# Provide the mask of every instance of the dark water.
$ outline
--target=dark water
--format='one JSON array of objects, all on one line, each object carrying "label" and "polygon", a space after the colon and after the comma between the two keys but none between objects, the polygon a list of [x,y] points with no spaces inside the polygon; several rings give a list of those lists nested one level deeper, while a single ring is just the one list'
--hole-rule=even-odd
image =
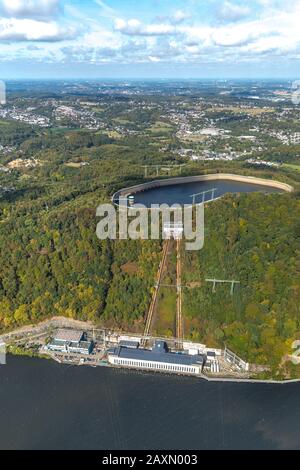
[{"label": "dark water", "polygon": [[[184,204],[191,204],[193,201],[191,195],[216,188],[215,197],[220,197],[227,193],[254,192],[263,192],[267,193],[282,192],[281,190],[267,186],[224,180],[218,180],[214,181],[198,182],[180,184],[146,190],[135,194],[135,202],[146,205],[148,208],[153,204],[161,204],[165,203],[171,205],[175,203]],[[205,201],[208,201],[212,199],[212,193],[205,194]],[[196,202],[202,202],[202,196],[199,196],[196,200]]]},{"label": "dark water", "polygon": [[146,374],[109,369],[59,365],[53,362],[26,358],[9,357],[7,366],[0,366],[0,449],[187,449],[300,449],[300,384],[282,385],[208,383],[195,378],[185,378]]}]

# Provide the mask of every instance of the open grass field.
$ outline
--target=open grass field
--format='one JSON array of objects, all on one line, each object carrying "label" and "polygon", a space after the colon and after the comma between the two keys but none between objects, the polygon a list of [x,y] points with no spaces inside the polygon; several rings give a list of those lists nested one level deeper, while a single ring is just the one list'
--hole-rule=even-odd
[{"label": "open grass field", "polygon": [[299,165],[297,164],[283,164],[283,167],[286,168],[294,170],[300,172],[300,163]]},{"label": "open grass field", "polygon": [[[159,291],[158,298],[154,314],[153,333],[160,336],[172,337],[175,336],[176,330],[176,313],[177,291],[176,287],[161,287]],[[165,267],[162,278],[162,284],[166,285],[175,286],[177,282],[176,273],[176,248],[173,240],[170,244]]]},{"label": "open grass field", "polygon": [[153,134],[159,133],[157,134],[164,133],[170,133],[173,131],[173,127],[169,124],[161,121],[156,121],[148,130]]},{"label": "open grass field", "polygon": [[157,310],[157,316],[156,321],[154,325],[154,330],[155,334],[168,337],[172,337],[175,335],[176,327],[176,289],[168,288],[161,288],[159,294]]},{"label": "open grass field", "polygon": [[255,108],[249,107],[245,107],[241,108],[236,106],[229,106],[225,107],[219,107],[211,108],[206,111],[211,112],[224,112],[224,113],[228,112],[232,112],[238,114],[248,114],[252,116],[257,116],[268,113],[273,113],[275,110],[272,108],[258,108],[260,107]]},{"label": "open grass field", "polygon": [[79,169],[83,166],[82,165],[81,163],[73,162],[67,162],[69,163],[65,163],[64,165],[69,168]]},{"label": "open grass field", "polygon": [[110,130],[112,131],[108,131],[104,134],[106,134],[111,138],[116,139],[120,139],[124,136],[118,132],[114,130]]},{"label": "open grass field", "polygon": [[132,124],[132,121],[129,120],[121,117],[116,117],[118,118],[113,118],[113,120],[114,122],[119,124],[121,125]]},{"label": "open grass field", "polygon": [[207,140],[208,136],[202,135],[199,134],[198,136],[197,134],[193,135],[188,134],[181,137],[179,138],[183,141],[186,142],[197,143],[201,143]]}]

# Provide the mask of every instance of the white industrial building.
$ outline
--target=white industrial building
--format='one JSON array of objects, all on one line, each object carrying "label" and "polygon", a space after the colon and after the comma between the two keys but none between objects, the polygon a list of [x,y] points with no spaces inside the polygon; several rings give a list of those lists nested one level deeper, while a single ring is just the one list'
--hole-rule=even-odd
[{"label": "white industrial building", "polygon": [[139,348],[118,347],[108,351],[108,361],[111,365],[125,367],[148,370],[160,371],[172,373],[192,375],[197,375],[201,374],[205,360],[204,355],[190,355],[183,353],[175,353],[169,352],[166,343],[163,341],[156,341],[152,350],[141,349]]}]

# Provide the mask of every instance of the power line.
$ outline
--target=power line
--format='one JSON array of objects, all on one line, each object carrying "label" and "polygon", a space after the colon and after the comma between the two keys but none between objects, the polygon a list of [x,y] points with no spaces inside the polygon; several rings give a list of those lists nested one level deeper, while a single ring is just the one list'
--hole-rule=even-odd
[{"label": "power line", "polygon": [[193,205],[197,204],[196,203],[196,199],[197,197],[202,195],[202,203],[206,202],[205,201],[205,195],[209,193],[213,194],[212,195],[211,200],[215,199],[215,192],[218,191],[218,188],[214,188],[212,189],[198,193],[192,195],[189,197],[193,198]]},{"label": "power line", "polygon": [[234,291],[234,286],[240,284],[240,281],[232,280],[228,280],[210,279],[206,279],[206,282],[214,283],[213,284],[212,292],[215,293],[216,291],[216,284],[221,283],[227,283],[231,284],[230,296],[231,295],[233,295]]},{"label": "power line", "polygon": [[182,167],[186,165],[187,164],[175,164],[171,165],[161,164],[149,164],[147,165],[142,165],[142,168],[144,168],[144,174],[145,180],[148,176],[148,170],[152,168],[155,168],[156,170],[156,176],[158,177],[161,170],[165,168],[168,172],[169,176],[171,175],[171,172],[173,168],[175,168],[173,169],[179,168],[180,176],[182,173]]}]

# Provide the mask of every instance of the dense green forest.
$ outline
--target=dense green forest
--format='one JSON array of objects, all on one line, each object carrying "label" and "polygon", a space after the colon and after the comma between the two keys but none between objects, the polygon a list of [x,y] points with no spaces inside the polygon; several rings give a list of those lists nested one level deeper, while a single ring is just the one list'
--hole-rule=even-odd
[{"label": "dense green forest", "polygon": [[[149,165],[148,178],[156,178],[156,165],[161,165],[160,177],[166,177],[165,166],[185,163],[183,168],[173,167],[171,176],[194,175],[221,172],[242,174],[281,180],[295,186],[295,194],[277,195],[252,194],[226,197],[206,207],[206,237],[204,249],[199,252],[183,252],[185,282],[191,288],[184,291],[185,334],[212,347],[226,345],[250,361],[278,366],[285,354],[290,353],[292,341],[300,336],[300,272],[299,259],[300,209],[299,204],[300,174],[297,164],[278,167],[253,167],[242,158],[234,161],[191,161],[177,151],[201,152],[208,146],[206,141],[193,142],[178,139],[174,123],[167,118],[167,111],[183,113],[194,106],[195,97],[191,95],[184,101],[175,95],[140,96],[134,99],[119,95],[97,96],[98,102],[91,107],[101,129],[89,129],[75,120],[64,118],[58,124],[53,117],[52,100],[61,101],[61,95],[43,90],[44,95],[34,98],[23,91],[16,95],[16,106],[22,111],[30,107],[52,120],[48,129],[7,119],[0,120],[0,330],[10,329],[57,315],[66,316],[133,331],[142,331],[161,255],[161,241],[99,241],[96,235],[96,209],[99,204],[110,201],[112,194],[120,188],[144,181],[144,165]],[[201,104],[201,110],[208,108],[206,119],[196,108],[190,127],[207,126],[207,117],[218,119],[221,126],[233,133],[224,146],[223,139],[215,139],[209,145],[211,150],[222,151],[229,146],[241,152],[250,151],[252,144],[235,138],[241,133],[249,133],[249,127],[263,123],[265,129],[276,124],[272,111],[263,117],[234,115],[232,111],[209,111],[215,99],[212,93],[210,105]],[[284,146],[266,133],[261,133],[269,150],[261,150],[261,156],[270,160],[298,163],[300,145]],[[215,295],[204,281],[209,277],[240,280],[241,284],[231,298],[228,286],[218,286]],[[75,111],[82,111],[78,96],[65,95],[61,104],[72,106]],[[176,303],[164,291],[161,305],[163,313]],[[167,331],[158,312],[156,331]],[[83,103],[92,97],[81,96]]]},{"label": "dense green forest", "polygon": [[[153,242],[100,241],[96,235],[96,209],[99,204],[110,201],[110,197],[115,190],[139,180],[141,171],[137,166],[133,167],[125,151],[132,149],[130,142],[126,144],[122,161],[120,157],[121,147],[106,135],[86,131],[60,132],[44,131],[38,135],[33,131],[23,135],[23,126],[11,124],[6,127],[6,134],[14,141],[15,133],[22,132],[20,148],[23,157],[40,159],[41,164],[33,168],[21,168],[8,172],[0,172],[0,245],[1,249],[0,292],[0,329],[9,329],[56,315],[60,315],[124,328],[141,329],[150,299],[150,294],[160,257],[161,245],[159,241]],[[68,162],[88,161],[88,165],[83,167],[68,167]],[[14,153],[3,158],[3,163],[19,156]],[[145,147],[136,148],[134,154],[145,153]],[[2,187],[11,189],[3,192]]]},{"label": "dense green forest", "polygon": [[[285,354],[292,354],[291,344],[300,334],[300,200],[294,195],[266,195],[258,193],[236,196],[228,196],[207,207],[205,213],[205,246],[200,252],[184,252],[184,270],[185,282],[191,287],[184,290],[184,312],[188,331],[192,338],[217,346],[226,345],[251,362],[278,365]],[[212,279],[240,280],[240,286],[235,287],[234,295],[230,296],[230,285],[217,285],[215,294],[212,290],[212,284],[205,283],[205,279]],[[196,283],[196,288],[190,288]]]},{"label": "dense green forest", "polygon": [[70,206],[51,214],[47,213],[43,216],[20,216],[0,224],[1,260],[0,291],[0,319],[2,327],[10,327],[29,322],[35,322],[51,316],[58,315],[97,322],[104,319],[110,324],[126,328],[143,319],[149,300],[149,294],[159,259],[160,246],[158,242],[145,243],[120,241],[119,242],[101,241],[96,237],[96,219],[94,210],[86,208],[71,210]]}]

